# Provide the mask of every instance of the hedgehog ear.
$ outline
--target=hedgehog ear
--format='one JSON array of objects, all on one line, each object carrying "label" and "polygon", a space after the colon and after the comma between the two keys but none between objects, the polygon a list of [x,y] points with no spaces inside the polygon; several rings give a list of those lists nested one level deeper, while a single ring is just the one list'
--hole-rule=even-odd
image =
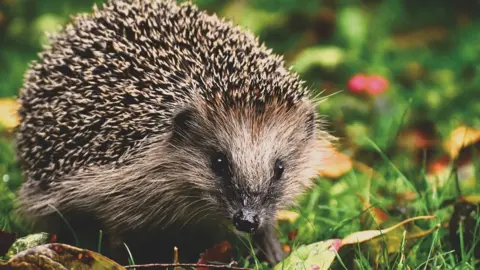
[{"label": "hedgehog ear", "polygon": [[177,138],[182,138],[186,136],[189,132],[188,132],[191,128],[193,124],[193,110],[191,109],[183,109],[177,113],[173,118],[173,136]]}]

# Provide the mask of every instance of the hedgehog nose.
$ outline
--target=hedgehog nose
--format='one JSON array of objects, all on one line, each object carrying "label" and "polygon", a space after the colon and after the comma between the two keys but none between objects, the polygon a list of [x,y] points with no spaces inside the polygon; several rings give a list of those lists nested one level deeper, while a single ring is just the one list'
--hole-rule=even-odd
[{"label": "hedgehog nose", "polygon": [[258,229],[260,221],[258,215],[254,212],[250,210],[241,209],[233,217],[233,223],[237,230],[249,233],[251,233]]}]

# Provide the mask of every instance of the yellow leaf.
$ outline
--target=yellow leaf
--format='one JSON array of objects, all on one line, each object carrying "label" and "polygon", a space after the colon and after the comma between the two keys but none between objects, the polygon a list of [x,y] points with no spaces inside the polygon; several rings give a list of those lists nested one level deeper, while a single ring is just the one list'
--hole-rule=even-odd
[{"label": "yellow leaf", "polygon": [[407,240],[419,238],[426,236],[438,229],[439,229],[441,225],[440,224],[436,224],[433,228],[430,229],[425,231],[421,231],[417,233],[409,233],[406,238]]},{"label": "yellow leaf", "polygon": [[480,140],[480,130],[465,126],[461,126],[452,131],[449,138],[444,144],[444,148],[449,154],[452,159],[455,159],[458,155],[460,151],[463,147],[468,146]]},{"label": "yellow leaf", "polygon": [[480,195],[468,195],[460,197],[458,201],[461,202],[467,202],[473,204],[480,204]]},{"label": "yellow leaf", "polygon": [[19,108],[19,104],[17,103],[15,99],[7,98],[0,98],[0,126],[2,126],[8,129],[11,129],[17,126],[19,122],[19,118],[17,112]]},{"label": "yellow leaf", "polygon": [[342,240],[342,246],[352,244],[361,243],[372,239],[382,235],[386,234],[407,223],[410,222],[417,220],[427,220],[437,218],[434,216],[420,216],[418,217],[410,218],[403,221],[393,226],[386,229],[380,230],[370,230],[358,232],[353,233],[349,235]]},{"label": "yellow leaf", "polygon": [[299,215],[297,212],[295,212],[287,210],[278,210],[277,213],[277,220],[283,221],[287,221],[292,223],[296,221],[298,219]]}]

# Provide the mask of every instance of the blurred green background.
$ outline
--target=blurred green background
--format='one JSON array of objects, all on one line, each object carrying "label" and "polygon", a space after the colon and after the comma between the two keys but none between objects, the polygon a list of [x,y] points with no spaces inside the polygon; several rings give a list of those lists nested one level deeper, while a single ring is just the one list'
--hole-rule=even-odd
[{"label": "blurred green background", "polygon": [[[368,137],[404,174],[421,192],[431,192],[431,187],[419,179],[428,164],[445,154],[446,150],[438,142],[444,141],[457,126],[480,128],[480,0],[251,0],[196,0],[198,7],[228,18],[252,31],[276,53],[284,55],[288,65],[298,72],[311,88],[323,92],[322,96],[332,96],[318,108],[330,123],[328,128],[340,138],[339,149],[365,164],[379,171],[385,177],[376,188],[383,191],[384,200],[388,202],[397,186],[385,180],[394,174],[371,144],[362,138]],[[47,40],[44,33],[53,32],[69,21],[71,15],[81,12],[89,12],[94,2],[99,4],[103,1],[83,0],[0,0],[0,98],[14,98],[21,86],[23,75],[31,61],[36,59]],[[26,231],[12,212],[14,193],[21,182],[20,173],[16,165],[9,131],[3,130],[0,135],[0,227],[21,232]],[[358,93],[350,83],[353,77],[359,74],[375,75],[387,83],[378,94]],[[310,238],[310,241],[336,235],[332,231],[324,231]],[[350,193],[343,202],[355,203],[354,186]],[[323,184],[324,192],[335,193],[333,184]],[[344,213],[331,217],[333,222],[337,222],[348,215]],[[418,142],[418,137],[435,143],[423,145]],[[413,139],[407,136],[409,130],[415,134]],[[326,198],[323,204],[332,205]],[[422,198],[424,204],[428,198]]]}]

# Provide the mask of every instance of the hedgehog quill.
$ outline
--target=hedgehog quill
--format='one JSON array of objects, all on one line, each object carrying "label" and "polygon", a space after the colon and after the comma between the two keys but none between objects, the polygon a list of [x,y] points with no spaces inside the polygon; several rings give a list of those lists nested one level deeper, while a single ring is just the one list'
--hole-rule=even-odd
[{"label": "hedgehog quill", "polygon": [[[333,137],[323,129],[321,118],[316,112],[314,99],[297,75],[286,68],[282,57],[275,54],[248,31],[200,10],[191,3],[178,4],[174,1],[136,0],[111,0],[90,14],[78,15],[63,29],[50,37],[50,44],[28,70],[19,97],[21,122],[16,132],[17,152],[26,179],[19,193],[19,212],[33,220],[38,227],[57,233],[65,228],[65,222],[59,215],[69,221],[81,241],[103,229],[112,257],[126,260],[124,242],[132,249],[136,262],[152,262],[171,261],[171,249],[178,246],[183,259],[195,260],[201,252],[227,235],[239,232],[251,234],[261,255],[273,265],[284,257],[274,226],[276,211],[295,203],[295,198],[310,187]],[[72,232],[66,229],[62,239],[70,239]],[[229,230],[229,223],[236,230]]]}]

